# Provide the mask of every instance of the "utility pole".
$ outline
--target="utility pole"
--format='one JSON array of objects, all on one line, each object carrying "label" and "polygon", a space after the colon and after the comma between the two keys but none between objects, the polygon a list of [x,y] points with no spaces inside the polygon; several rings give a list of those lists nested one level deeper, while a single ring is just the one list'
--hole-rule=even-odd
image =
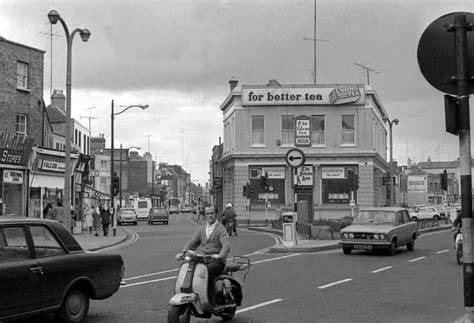
[{"label": "utility pole", "polygon": [[148,141],[148,150],[146,151],[150,152],[150,136],[152,135],[148,135],[144,136],[147,137]]},{"label": "utility pole", "polygon": [[91,120],[94,119],[98,119],[98,117],[92,117],[91,114],[91,110],[97,108],[95,107],[90,107],[92,108],[87,108],[84,110],[89,110],[89,116],[80,116],[81,119],[84,118],[88,119],[89,123],[88,124],[88,128],[90,132],[91,130]]}]

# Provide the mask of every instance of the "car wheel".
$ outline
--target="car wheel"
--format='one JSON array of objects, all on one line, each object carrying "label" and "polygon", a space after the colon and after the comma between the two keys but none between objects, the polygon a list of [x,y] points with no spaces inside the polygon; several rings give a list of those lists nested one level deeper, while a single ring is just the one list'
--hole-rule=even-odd
[{"label": "car wheel", "polygon": [[412,216],[411,219],[412,221],[416,221],[419,219],[415,216]]},{"label": "car wheel", "polygon": [[137,225],[137,221],[136,221],[132,223],[134,224],[132,225]]},{"label": "car wheel", "polygon": [[433,216],[433,220],[435,221],[439,221],[440,217],[438,215],[434,215],[436,216]]},{"label": "car wheel", "polygon": [[348,247],[342,247],[344,255],[345,254],[351,254],[352,248]]},{"label": "car wheel", "polygon": [[391,256],[395,255],[396,247],[396,242],[397,241],[393,240],[390,245],[389,249],[388,250],[388,254]]},{"label": "car wheel", "polygon": [[119,220],[117,223],[118,226],[121,226],[121,222]]},{"label": "car wheel", "polygon": [[78,289],[73,289],[68,292],[60,309],[61,316],[65,322],[82,322],[86,316],[88,312],[89,306],[89,298],[82,290]]},{"label": "car wheel", "polygon": [[165,224],[168,225],[168,221],[166,221]]},{"label": "car wheel", "polygon": [[415,243],[415,239],[412,237],[410,241],[410,242],[407,243],[406,247],[408,251],[413,251],[414,249]]}]

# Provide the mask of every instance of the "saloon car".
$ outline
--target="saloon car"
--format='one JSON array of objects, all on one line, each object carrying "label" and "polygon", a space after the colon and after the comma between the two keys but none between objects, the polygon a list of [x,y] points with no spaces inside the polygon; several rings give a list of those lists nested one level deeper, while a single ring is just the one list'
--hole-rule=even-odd
[{"label": "saloon car", "polygon": [[419,207],[414,209],[414,211],[410,213],[410,216],[412,220],[425,219],[431,219],[436,221],[440,219],[441,217],[439,212],[435,207],[427,206],[422,206],[424,207]]},{"label": "saloon car", "polygon": [[137,214],[134,208],[121,208],[118,214],[117,223],[119,225],[121,225],[125,223],[129,223],[137,226],[138,218]]},{"label": "saloon car", "polygon": [[156,222],[160,222],[164,224],[168,224],[169,220],[169,216],[168,211],[166,207],[162,206],[163,207],[155,207],[151,208],[148,217],[148,224],[152,224]]},{"label": "saloon car", "polygon": [[66,322],[80,322],[87,316],[90,299],[99,300],[108,298],[118,291],[122,279],[124,275],[124,263],[120,254],[106,253],[102,254],[84,251],[69,231],[58,221],[27,218],[6,218],[0,220],[0,321],[32,316],[40,318],[42,314],[54,313],[59,316]]},{"label": "saloon car", "polygon": [[378,208],[370,208],[358,210],[351,224],[340,231],[340,241],[344,254],[350,254],[352,250],[386,250],[390,255],[394,255],[396,248],[406,245],[407,250],[412,251],[414,250],[415,241],[418,235],[417,228],[417,223],[411,220],[407,210],[403,208],[391,207],[380,207]]}]

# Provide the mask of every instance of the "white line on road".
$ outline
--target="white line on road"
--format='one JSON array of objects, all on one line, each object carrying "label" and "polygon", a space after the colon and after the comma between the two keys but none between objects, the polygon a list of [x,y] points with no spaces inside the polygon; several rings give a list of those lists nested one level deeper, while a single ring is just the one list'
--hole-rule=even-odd
[{"label": "white line on road", "polygon": [[151,276],[163,274],[178,271],[179,269],[178,267],[177,269],[173,269],[160,272],[153,273],[137,276],[128,278],[124,278],[124,280],[129,281],[127,280],[132,280],[139,279],[145,277],[149,277]]},{"label": "white line on road", "polygon": [[446,250],[442,250],[435,253],[438,254],[440,254],[443,253],[451,251],[448,249],[444,249]]},{"label": "white line on road", "polygon": [[283,256],[275,258],[267,259],[254,262],[251,263],[251,265],[267,262],[277,260],[286,258],[296,256],[300,254],[298,253],[294,254],[292,254],[285,256]]},{"label": "white line on road", "polygon": [[427,258],[424,256],[421,257],[409,260],[408,262],[413,262],[421,260]]},{"label": "white line on road", "polygon": [[372,273],[376,273],[386,270],[393,268],[393,266],[389,266],[382,268],[372,271]]},{"label": "white line on road", "polygon": [[255,309],[261,307],[275,303],[282,301],[282,299],[274,299],[274,300],[266,302],[252,306],[238,310],[237,309],[236,313],[240,313]]},{"label": "white line on road", "polygon": [[340,281],[339,281],[328,284],[327,285],[319,286],[318,289],[323,289],[339,284],[351,281],[353,280],[350,278],[348,278]]},{"label": "white line on road", "polygon": [[169,277],[158,279],[147,281],[141,282],[130,284],[120,286],[120,288],[124,288],[139,285],[146,284],[156,282],[168,280],[173,279],[174,279],[178,276],[171,276],[173,277]]}]

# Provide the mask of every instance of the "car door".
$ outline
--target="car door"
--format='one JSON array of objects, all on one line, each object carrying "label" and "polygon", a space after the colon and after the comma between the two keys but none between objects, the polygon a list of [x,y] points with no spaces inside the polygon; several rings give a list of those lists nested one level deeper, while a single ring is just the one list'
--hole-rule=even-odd
[{"label": "car door", "polygon": [[34,255],[37,261],[41,266],[43,274],[42,299],[42,307],[48,307],[59,305],[66,289],[66,288],[71,280],[70,276],[66,270],[64,270],[65,264],[69,255],[48,226],[39,224],[35,225],[30,225],[29,227],[33,244]]},{"label": "car door", "polygon": [[32,256],[26,233],[26,228],[22,225],[9,225],[0,228],[0,318],[36,310],[40,308],[41,304],[41,292],[43,280],[42,269],[38,263]]},{"label": "car door", "polygon": [[408,218],[408,213],[404,210],[397,212],[397,217],[400,224],[400,228],[401,234],[403,237],[403,243],[407,243],[410,239],[411,235],[410,230],[410,223],[411,223]]}]

